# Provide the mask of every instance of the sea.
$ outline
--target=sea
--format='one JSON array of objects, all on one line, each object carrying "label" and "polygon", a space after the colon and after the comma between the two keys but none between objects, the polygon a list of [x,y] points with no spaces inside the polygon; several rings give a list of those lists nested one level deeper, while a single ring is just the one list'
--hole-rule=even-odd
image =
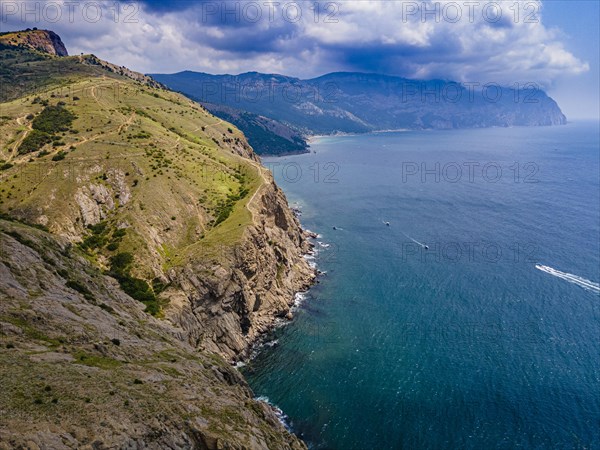
[{"label": "sea", "polygon": [[322,272],[315,287],[298,295],[292,323],[278,328],[242,370],[255,394],[281,409],[283,422],[313,449],[600,449],[600,123],[582,121],[560,126],[394,132],[317,138],[308,154],[264,159],[292,206],[299,209],[302,226],[316,233],[315,254],[306,258]]}]

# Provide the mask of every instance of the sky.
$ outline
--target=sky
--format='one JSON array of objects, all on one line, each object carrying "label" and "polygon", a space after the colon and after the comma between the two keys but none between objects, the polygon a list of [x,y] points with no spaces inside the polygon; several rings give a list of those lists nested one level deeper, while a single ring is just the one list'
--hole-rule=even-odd
[{"label": "sky", "polygon": [[35,27],[53,30],[59,34],[71,54],[92,53],[103,59],[145,73],[172,73],[184,70],[233,74],[254,71],[309,78],[335,71],[368,72],[422,79],[435,78],[482,84],[490,82],[511,86],[538,85],[555,98],[569,119],[600,118],[599,18],[600,2],[596,0],[583,1],[549,0],[454,1],[348,0],[339,1],[235,0],[172,1],[148,0],[141,2],[92,1],[1,1],[0,8],[0,32]]}]

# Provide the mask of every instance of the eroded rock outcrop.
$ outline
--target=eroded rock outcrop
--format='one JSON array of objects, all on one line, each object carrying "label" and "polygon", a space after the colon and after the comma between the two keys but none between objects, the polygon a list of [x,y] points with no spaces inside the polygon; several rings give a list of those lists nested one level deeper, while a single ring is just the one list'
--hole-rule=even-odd
[{"label": "eroded rock outcrop", "polygon": [[173,286],[163,294],[170,301],[166,311],[167,318],[182,328],[189,342],[203,349],[216,352],[229,359],[238,359],[246,355],[250,345],[261,334],[270,330],[277,318],[285,317],[293,303],[296,292],[307,289],[314,281],[315,273],[302,256],[311,249],[311,245],[296,218],[288,207],[285,197],[279,188],[271,180],[257,196],[254,224],[247,228],[239,245],[232,249],[224,247],[220,256],[228,263],[209,265],[200,260],[191,261],[183,267],[173,269],[167,274]]},{"label": "eroded rock outcrop", "polygon": [[68,56],[68,52],[59,35],[49,30],[26,30],[24,31],[10,33],[0,36],[0,43],[11,45],[18,45],[23,46],[45,53],[56,56]]},{"label": "eroded rock outcrop", "polygon": [[0,378],[3,384],[0,393],[0,449],[26,448],[67,449],[145,448],[152,449],[305,449],[304,444],[283,428],[270,406],[253,398],[253,394],[241,375],[221,358],[200,351],[179,339],[178,332],[168,321],[154,319],[143,311],[143,305],[122,292],[114,280],[103,275],[66,241],[22,224],[0,220]]}]

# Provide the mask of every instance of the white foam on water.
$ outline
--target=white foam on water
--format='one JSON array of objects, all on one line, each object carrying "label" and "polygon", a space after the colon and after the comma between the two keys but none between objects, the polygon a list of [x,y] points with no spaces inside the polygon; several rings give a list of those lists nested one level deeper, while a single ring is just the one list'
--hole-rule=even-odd
[{"label": "white foam on water", "polygon": [[289,418],[281,409],[270,401],[268,397],[264,396],[260,396],[255,399],[257,400],[266,403],[271,407],[280,422],[287,430],[291,432],[291,428],[288,422]]},{"label": "white foam on water", "polygon": [[600,293],[600,284],[594,282],[573,274],[562,272],[558,270],[548,266],[537,264],[536,263],[535,268],[539,270],[574,284],[576,284],[585,289],[595,292]]},{"label": "white foam on water", "polygon": [[296,307],[300,306],[303,303],[307,296],[307,293],[305,292],[297,292],[294,297],[294,305],[292,306]]},{"label": "white foam on water", "polygon": [[315,250],[310,254],[307,254],[303,255],[303,257],[307,263],[312,269],[316,269],[317,267],[317,262],[316,264],[315,255],[319,252]]}]

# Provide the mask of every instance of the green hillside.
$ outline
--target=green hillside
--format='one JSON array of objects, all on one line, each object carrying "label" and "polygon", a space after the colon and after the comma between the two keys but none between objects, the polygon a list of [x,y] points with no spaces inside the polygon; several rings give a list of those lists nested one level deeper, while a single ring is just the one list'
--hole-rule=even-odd
[{"label": "green hillside", "polygon": [[0,107],[0,212],[25,222],[44,226],[54,233],[68,238],[83,249],[90,259],[117,278],[128,293],[147,304],[149,313],[160,314],[160,303],[156,296],[164,287],[164,272],[193,258],[225,259],[252,219],[250,201],[263,183],[264,173],[241,132],[183,96],[164,89],[148,77],[104,62],[93,56],[53,57],[24,48],[4,46],[0,50],[3,88]]},{"label": "green hillside", "polygon": [[237,370],[226,363],[247,355],[252,343],[291,308],[295,292],[306,289],[315,275],[302,256],[310,246],[280,191],[240,131],[191,100],[169,90],[147,76],[90,56],[68,56],[59,36],[45,29],[0,34],[0,348],[2,387],[0,403],[0,448],[109,448],[302,449],[307,447],[285,429],[270,406],[256,399]]}]

